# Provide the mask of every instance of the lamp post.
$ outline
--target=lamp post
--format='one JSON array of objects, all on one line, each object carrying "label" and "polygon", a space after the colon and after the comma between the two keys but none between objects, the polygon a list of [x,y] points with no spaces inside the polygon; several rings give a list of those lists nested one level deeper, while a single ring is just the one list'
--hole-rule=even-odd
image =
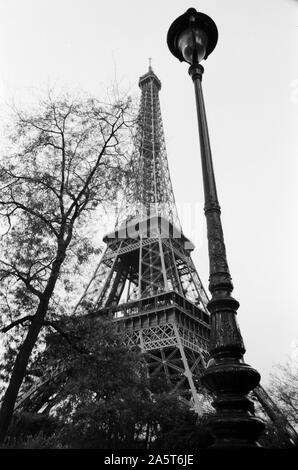
[{"label": "lamp post", "polygon": [[202,383],[214,396],[213,406],[216,410],[209,423],[215,441],[213,446],[219,448],[254,447],[258,445],[257,440],[264,428],[263,422],[254,415],[254,405],[247,395],[257,386],[260,380],[260,374],[250,366],[244,363],[243,356],[245,352],[245,348],[236,317],[239,304],[231,295],[233,286],[227,260],[221,221],[221,212],[218,200],[204,103],[202,91],[202,77],[204,70],[200,62],[207,57],[214,49],[217,43],[218,35],[217,28],[213,20],[208,16],[191,8],[173,22],[168,32],[167,41],[171,53],[177,58],[190,64],[189,73],[194,83],[199,131],[205,204],[204,208],[207,224],[207,230],[210,274],[209,281],[209,289],[212,297],[207,306],[211,316],[210,360],[202,377]]}]

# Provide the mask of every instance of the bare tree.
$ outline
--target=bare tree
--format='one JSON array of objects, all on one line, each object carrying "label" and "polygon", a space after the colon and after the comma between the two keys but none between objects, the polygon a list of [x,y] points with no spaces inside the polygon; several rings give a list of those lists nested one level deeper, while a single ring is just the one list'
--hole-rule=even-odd
[{"label": "bare tree", "polygon": [[287,419],[291,424],[291,425],[297,429],[298,423],[298,364],[291,362],[289,362],[284,365],[279,365],[275,367],[275,371],[271,374],[270,393]]},{"label": "bare tree", "polygon": [[0,296],[2,311],[2,332],[7,334],[13,329],[21,329],[22,337],[14,361],[8,386],[4,395],[0,412],[0,442],[4,439],[12,416],[17,396],[25,376],[27,366],[43,327],[50,324],[52,312],[55,308],[59,284],[70,282],[67,272],[76,270],[82,261],[86,261],[93,248],[89,238],[84,234],[84,230],[98,206],[114,198],[125,171],[127,160],[128,140],[131,121],[129,98],[110,105],[104,105],[94,99],[88,98],[73,100],[68,96],[54,98],[50,95],[40,103],[37,111],[23,112],[17,111],[8,151],[0,163],[0,226],[2,234],[2,244],[0,254]]}]

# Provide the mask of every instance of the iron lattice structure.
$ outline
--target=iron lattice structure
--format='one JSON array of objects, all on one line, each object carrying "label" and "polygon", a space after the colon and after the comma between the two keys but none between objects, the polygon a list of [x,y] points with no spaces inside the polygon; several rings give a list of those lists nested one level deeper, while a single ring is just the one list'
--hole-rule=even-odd
[{"label": "iron lattice structure", "polygon": [[[114,322],[117,330],[129,346],[138,346],[146,356],[149,373],[152,379],[162,374],[174,390],[178,391],[181,398],[201,415],[209,403],[200,385],[200,377],[207,364],[210,332],[210,316],[207,308],[208,298],[191,257],[194,245],[182,232],[175,203],[168,165],[159,99],[161,83],[150,66],[148,72],[140,78],[141,100],[135,144],[131,165],[133,176],[128,187],[125,201],[113,231],[103,238],[107,246],[92,277],[74,310],[76,314],[83,315],[88,304],[95,305],[96,315],[102,315]],[[67,375],[67,368],[58,366],[20,397],[16,407],[33,411],[48,410],[55,404],[57,386],[63,384]],[[254,390],[254,396],[266,414],[280,428],[284,430],[284,442],[298,443],[297,434],[261,386]]]},{"label": "iron lattice structure", "polygon": [[133,218],[141,220],[153,215],[160,215],[164,217],[181,229],[173,192],[168,163],[163,127],[159,98],[159,92],[161,88],[161,82],[154,73],[150,65],[147,73],[140,77],[139,82],[139,86],[141,89],[141,97],[136,129],[134,140],[134,148],[131,161],[131,176],[128,181],[127,190],[123,202],[122,208],[119,212],[116,224],[117,227]]},{"label": "iron lattice structure", "polygon": [[141,98],[136,137],[131,167],[133,176],[130,182],[125,205],[125,210],[120,213],[114,231],[103,237],[107,247],[90,283],[76,308],[83,308],[89,300],[96,305],[99,314],[108,315],[116,323],[117,329],[129,345],[138,345],[146,355],[149,373],[153,377],[162,372],[174,390],[178,390],[182,399],[192,404],[198,413],[203,412],[198,392],[200,388],[200,376],[208,358],[208,341],[210,333],[209,313],[206,307],[208,299],[191,257],[194,245],[182,232],[174,197],[168,165],[159,99],[161,83],[150,66],[148,72],[140,78]]}]

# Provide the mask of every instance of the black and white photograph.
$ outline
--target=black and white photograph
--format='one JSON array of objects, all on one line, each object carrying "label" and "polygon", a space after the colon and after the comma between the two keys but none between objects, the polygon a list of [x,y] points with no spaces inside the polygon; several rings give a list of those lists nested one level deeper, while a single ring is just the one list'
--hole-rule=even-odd
[{"label": "black and white photograph", "polygon": [[0,0],[0,452],[31,450],[97,450],[100,465],[129,468],[139,467],[206,468],[208,459],[222,451],[231,461],[252,455],[286,455],[298,449],[298,0],[163,0]]}]

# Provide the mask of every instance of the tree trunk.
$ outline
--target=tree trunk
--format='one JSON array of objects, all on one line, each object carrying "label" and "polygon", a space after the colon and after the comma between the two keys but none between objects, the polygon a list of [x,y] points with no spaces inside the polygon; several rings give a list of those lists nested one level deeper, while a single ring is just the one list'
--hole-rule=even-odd
[{"label": "tree trunk", "polygon": [[11,377],[9,384],[3,399],[0,414],[0,442],[4,441],[8,427],[9,427],[18,393],[24,378],[26,370],[32,350],[35,344],[42,326],[42,323],[33,321],[30,326],[26,337],[17,355]]},{"label": "tree trunk", "polygon": [[0,443],[4,441],[12,418],[16,400],[25,375],[30,356],[35,345],[47,312],[50,299],[53,293],[59,272],[65,256],[58,256],[53,264],[52,271],[48,282],[33,319],[31,323],[26,337],[17,354],[10,380],[9,384],[3,399],[0,411]]}]

